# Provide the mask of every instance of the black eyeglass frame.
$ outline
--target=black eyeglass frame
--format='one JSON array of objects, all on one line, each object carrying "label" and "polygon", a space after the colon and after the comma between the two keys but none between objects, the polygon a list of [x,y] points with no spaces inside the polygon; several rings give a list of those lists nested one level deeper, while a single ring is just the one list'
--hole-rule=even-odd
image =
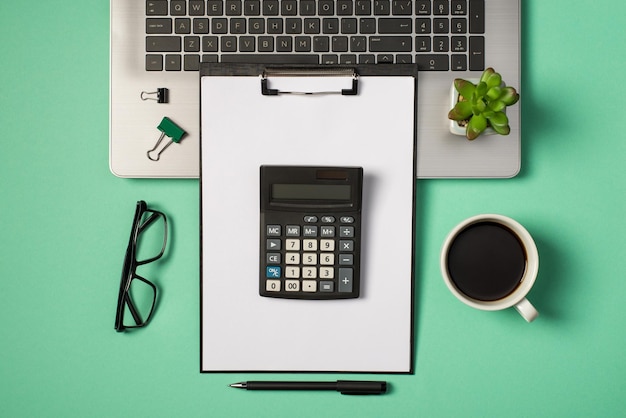
[{"label": "black eyeglass frame", "polygon": [[[145,326],[150,320],[153,314],[157,296],[157,288],[153,283],[143,277],[139,276],[135,271],[138,266],[147,264],[157,260],[163,256],[167,242],[167,218],[165,214],[159,211],[149,209],[145,201],[141,200],[137,204],[134,216],[128,245],[125,256],[120,283],[117,306],[115,324],[116,331],[121,332],[127,329],[137,328]],[[162,218],[164,223],[164,238],[162,247],[159,253],[154,257],[143,260],[136,260],[137,248],[137,240],[140,233],[160,218]],[[150,310],[146,317],[142,318],[129,293],[130,285],[135,278],[150,286],[154,292],[154,296]],[[133,317],[136,325],[129,326],[124,324],[124,318],[125,306],[128,306],[129,311]],[[145,214],[149,215],[142,223],[142,219]]]}]

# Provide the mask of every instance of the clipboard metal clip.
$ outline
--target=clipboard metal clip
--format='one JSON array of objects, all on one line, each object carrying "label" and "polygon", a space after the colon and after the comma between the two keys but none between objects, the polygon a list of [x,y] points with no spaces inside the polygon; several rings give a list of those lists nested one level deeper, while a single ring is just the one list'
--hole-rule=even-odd
[{"label": "clipboard metal clip", "polygon": [[[275,69],[269,68],[265,69],[261,75],[261,89],[262,95],[269,96],[275,96],[283,94],[302,95],[358,95],[358,74],[354,68],[336,68],[330,67],[328,68],[283,68]],[[317,92],[295,91],[284,91],[268,88],[268,77],[343,77],[352,77],[351,88],[338,91],[321,91]]]}]

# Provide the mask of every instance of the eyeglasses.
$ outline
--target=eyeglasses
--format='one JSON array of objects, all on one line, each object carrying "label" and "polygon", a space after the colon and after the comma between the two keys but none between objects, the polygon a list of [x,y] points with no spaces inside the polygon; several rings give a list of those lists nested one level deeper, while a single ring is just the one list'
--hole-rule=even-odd
[{"label": "eyeglasses", "polygon": [[166,247],[167,237],[167,220],[164,213],[148,209],[146,202],[138,201],[132,225],[131,232],[123,266],[118,298],[115,325],[115,329],[119,332],[129,329],[143,327],[149,322],[154,311],[157,294],[157,288],[153,283],[137,274],[137,268],[157,260],[163,256]]}]

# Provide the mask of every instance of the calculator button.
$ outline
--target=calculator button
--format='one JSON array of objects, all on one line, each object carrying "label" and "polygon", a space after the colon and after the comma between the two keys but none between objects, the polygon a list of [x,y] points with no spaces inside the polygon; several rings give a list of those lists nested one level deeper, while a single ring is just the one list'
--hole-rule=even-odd
[{"label": "calculator button", "polygon": [[303,251],[316,251],[317,249],[317,240],[315,239],[304,239],[303,242]]},{"label": "calculator button", "polygon": [[303,267],[302,270],[302,277],[306,279],[315,279],[317,276],[317,271],[316,267]]},{"label": "calculator button", "polygon": [[353,254],[340,254],[339,257],[339,265],[353,265]]},{"label": "calculator button", "polygon": [[266,232],[267,236],[281,236],[281,226],[279,225],[267,225],[267,227]]},{"label": "calculator button", "polygon": [[288,278],[299,278],[300,276],[300,268],[298,267],[287,266],[285,270],[285,277]]},{"label": "calculator button", "polygon": [[317,216],[304,216],[304,218],[303,219],[305,223],[316,223],[318,220]]},{"label": "calculator button", "polygon": [[349,224],[354,223],[354,218],[350,216],[343,216],[340,218],[340,222],[342,223]]},{"label": "calculator button", "polygon": [[338,292],[352,292],[353,276],[353,268],[339,268],[339,279]]},{"label": "calculator button", "polygon": [[319,278],[322,279],[333,279],[334,277],[334,269],[331,267],[320,267]]},{"label": "calculator button", "polygon": [[295,265],[300,264],[300,254],[298,253],[293,253],[289,252],[285,254],[285,263],[288,264]]},{"label": "calculator button", "polygon": [[304,226],[303,231],[303,236],[308,237],[317,237],[317,230],[318,232],[317,226]]},{"label": "calculator button", "polygon": [[335,235],[335,227],[333,226],[321,226],[320,231],[320,236],[323,237],[334,237]]},{"label": "calculator button", "polygon": [[320,264],[323,265],[334,265],[334,254],[332,253],[329,253],[325,254],[321,254],[320,257]]},{"label": "calculator button", "polygon": [[287,239],[286,242],[286,248],[284,248],[288,251],[299,251],[300,249],[300,240],[296,239]]},{"label": "calculator button", "polygon": [[320,291],[323,292],[333,292],[334,290],[334,282],[332,281],[320,281]]},{"label": "calculator button", "polygon": [[354,227],[352,226],[340,226],[339,231],[339,236],[349,238],[354,237]]},{"label": "calculator button", "polygon": [[300,284],[299,280],[286,280],[285,283],[285,290],[289,292],[292,291],[299,291],[300,289]]},{"label": "calculator button", "polygon": [[328,215],[326,216],[322,216],[321,218],[321,222],[324,223],[334,223],[335,221],[335,217]]},{"label": "calculator button", "polygon": [[354,241],[350,240],[340,240],[340,251],[354,251]]},{"label": "calculator button", "polygon": [[302,290],[305,292],[316,292],[317,290],[317,282],[314,280],[303,280],[302,283]]},{"label": "calculator button", "polygon": [[266,244],[266,248],[269,250],[281,250],[281,240],[279,239],[267,239]]},{"label": "calculator button", "polygon": [[267,253],[266,256],[266,263],[269,264],[280,264],[281,260],[281,254],[279,253]]},{"label": "calculator button", "polygon": [[300,226],[298,225],[287,225],[286,228],[286,234],[284,234],[288,237],[296,237],[300,236]]},{"label": "calculator button", "polygon": [[324,239],[320,240],[320,250],[323,251],[334,251],[335,247],[335,240],[329,239]]},{"label": "calculator button", "polygon": [[266,269],[266,278],[271,279],[277,279],[281,278],[281,267],[279,266],[267,266]]},{"label": "calculator button", "polygon": [[317,263],[317,253],[303,253],[302,259],[302,264],[307,265],[316,265]]},{"label": "calculator button", "polygon": [[266,291],[271,292],[276,292],[280,291],[280,287],[281,283],[280,280],[267,280],[266,283]]}]

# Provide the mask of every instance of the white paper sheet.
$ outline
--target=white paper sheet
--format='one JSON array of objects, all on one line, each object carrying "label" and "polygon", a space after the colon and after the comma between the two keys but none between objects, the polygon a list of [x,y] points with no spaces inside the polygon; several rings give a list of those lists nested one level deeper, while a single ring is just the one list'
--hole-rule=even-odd
[{"label": "white paper sheet", "polygon": [[[360,77],[358,96],[325,95],[321,96],[261,96],[259,76],[204,76],[201,81],[202,169],[202,244],[201,371],[272,371],[409,372],[412,364],[412,232],[413,228],[415,79],[411,77]],[[259,167],[263,164],[360,166],[364,168],[362,239],[361,296],[356,299],[332,300],[292,300],[260,297],[259,292]],[[271,87],[283,90],[308,90],[350,87],[345,77],[305,78],[271,79]]]}]

